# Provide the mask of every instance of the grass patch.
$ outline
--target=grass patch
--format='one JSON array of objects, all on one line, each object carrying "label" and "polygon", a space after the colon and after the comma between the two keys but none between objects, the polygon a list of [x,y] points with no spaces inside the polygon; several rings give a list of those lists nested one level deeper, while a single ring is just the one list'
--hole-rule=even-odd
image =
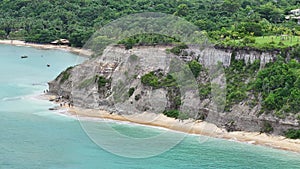
[{"label": "grass patch", "polygon": [[236,40],[230,39],[226,39],[219,44],[222,46],[227,47],[232,46],[230,47],[235,47],[239,48],[248,47],[261,50],[265,50],[284,49],[298,45],[300,42],[300,36],[260,36],[256,37],[245,37],[244,39]]},{"label": "grass patch", "polygon": [[66,70],[62,72],[60,76],[62,76],[60,80],[60,83],[64,83],[67,79],[68,80],[71,74],[70,71],[74,68],[72,65],[70,68],[69,66]]},{"label": "grass patch", "polygon": [[[278,47],[283,45],[289,47],[289,46],[293,46],[297,44],[299,44],[300,40],[300,36],[285,36],[263,36],[259,37],[254,37],[255,41],[255,44],[260,45],[262,45],[272,43],[276,46]],[[282,43],[282,45],[279,44]]]}]

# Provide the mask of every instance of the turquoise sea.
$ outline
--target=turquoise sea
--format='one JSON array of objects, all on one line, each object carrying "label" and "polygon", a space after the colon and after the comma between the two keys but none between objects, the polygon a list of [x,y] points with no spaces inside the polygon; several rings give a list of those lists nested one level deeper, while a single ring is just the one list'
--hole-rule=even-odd
[{"label": "turquoise sea", "polygon": [[[53,105],[47,101],[39,100],[35,96],[42,93],[47,87],[46,83],[54,78],[63,70],[69,66],[82,62],[83,58],[63,51],[53,50],[41,50],[25,47],[20,47],[5,45],[0,45],[0,125],[0,169],[149,169],[158,169],[223,168],[271,168],[269,169],[280,168],[289,169],[296,168],[300,168],[300,154],[286,151],[278,150],[266,147],[225,140],[192,135],[188,135],[177,145],[159,155],[147,158],[130,158],[113,154],[94,143],[82,127],[82,123],[76,119],[48,111]],[[166,131],[162,129],[131,124],[109,121],[105,121],[86,120],[84,123],[92,130],[101,131],[102,127],[109,125],[122,134],[130,137],[143,138],[151,137]],[[104,139],[108,138],[113,140],[112,135],[108,132],[100,132],[99,135]],[[21,59],[20,55],[29,55],[28,59]],[[122,142],[120,142],[120,146],[116,148],[122,151]],[[133,148],[140,148],[130,144]],[[49,67],[45,66],[48,64],[52,65]],[[119,142],[115,138],[114,142]]]}]

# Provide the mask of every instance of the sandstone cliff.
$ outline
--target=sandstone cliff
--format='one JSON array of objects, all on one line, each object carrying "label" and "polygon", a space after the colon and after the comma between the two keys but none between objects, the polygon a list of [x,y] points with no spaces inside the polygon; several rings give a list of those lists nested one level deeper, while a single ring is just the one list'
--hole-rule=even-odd
[{"label": "sandstone cliff", "polygon": [[[258,60],[260,61],[260,68],[263,68],[266,63],[271,62],[276,59],[277,53],[242,50],[235,51],[230,49],[216,49],[212,47],[201,49],[195,46],[191,46],[185,50],[178,56],[168,52],[171,47],[160,46],[154,47],[135,47],[130,50],[126,50],[122,47],[118,46],[110,46],[104,51],[102,56],[91,59],[62,73],[54,80],[49,83],[49,88],[51,93],[67,98],[72,101],[74,105],[86,108],[101,109],[107,110],[113,113],[125,114],[140,113],[146,111],[160,113],[167,109],[178,109],[183,112],[188,116],[195,119],[202,119],[215,124],[228,130],[259,131],[263,131],[267,124],[273,128],[273,133],[277,134],[281,134],[289,128],[300,128],[297,120],[292,116],[281,119],[271,114],[260,113],[261,107],[259,101],[255,106],[250,106],[247,99],[231,106],[229,110],[224,109],[220,103],[216,103],[220,95],[226,93],[226,83],[223,87],[225,77],[223,67],[230,67],[232,59],[239,60],[243,60],[247,64],[251,64]],[[177,77],[177,83],[180,88],[164,86],[156,87],[143,84],[140,79],[147,73],[152,72],[158,76],[165,76],[177,67],[184,70],[184,64],[192,60],[196,60],[205,68],[200,72],[198,77],[194,78],[191,74],[187,73]],[[209,97],[202,97],[198,95],[198,84],[217,83],[224,93],[213,92]],[[216,68],[211,67],[216,65],[220,66]],[[176,64],[172,64],[175,60]]]}]

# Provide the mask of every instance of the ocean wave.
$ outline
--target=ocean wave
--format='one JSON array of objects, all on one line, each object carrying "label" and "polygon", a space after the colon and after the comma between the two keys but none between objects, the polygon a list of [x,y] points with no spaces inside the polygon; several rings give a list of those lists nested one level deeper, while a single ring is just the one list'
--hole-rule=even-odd
[{"label": "ocean wave", "polygon": [[21,96],[16,96],[18,97],[5,97],[0,100],[2,101],[6,101],[4,102],[11,101],[21,100],[25,98]]},{"label": "ocean wave", "polygon": [[32,86],[48,86],[46,82],[39,82],[37,83],[32,83]]}]

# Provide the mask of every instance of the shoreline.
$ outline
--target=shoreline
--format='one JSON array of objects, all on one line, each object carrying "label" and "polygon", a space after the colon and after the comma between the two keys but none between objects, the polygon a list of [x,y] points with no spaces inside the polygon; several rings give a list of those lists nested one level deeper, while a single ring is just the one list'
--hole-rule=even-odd
[{"label": "shoreline", "polygon": [[158,127],[188,134],[195,135],[199,135],[206,136],[219,139],[231,140],[239,142],[251,144],[264,146],[277,149],[300,153],[300,140],[298,139],[295,140],[286,138],[285,136],[268,135],[264,133],[254,132],[238,131],[232,132],[228,132],[224,129],[220,128],[213,124],[203,121],[190,119],[181,121],[177,119],[166,117],[165,115],[145,112],[141,114],[127,115],[120,115],[116,114],[103,110],[87,109],[76,107],[59,107],[58,113],[71,117],[75,117],[78,121],[81,118],[85,118],[106,119],[123,122],[128,122],[147,126],[152,127]]},{"label": "shoreline", "polygon": [[24,42],[26,41],[16,40],[0,40],[0,44],[10,45],[19,46],[31,47],[39,49],[50,50],[52,49],[57,50],[61,50],[69,52],[82,56],[88,57],[92,55],[93,54],[92,51],[85,49],[72,47],[64,45],[58,45],[46,44],[28,43]]}]

